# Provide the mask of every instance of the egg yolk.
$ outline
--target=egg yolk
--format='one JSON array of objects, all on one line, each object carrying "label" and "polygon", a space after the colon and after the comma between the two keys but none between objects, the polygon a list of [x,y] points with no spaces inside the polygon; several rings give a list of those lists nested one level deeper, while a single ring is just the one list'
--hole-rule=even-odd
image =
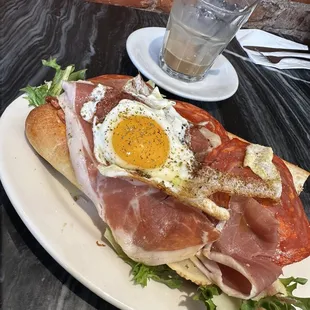
[{"label": "egg yolk", "polygon": [[144,116],[134,115],[125,118],[117,125],[112,134],[112,143],[115,153],[123,160],[132,165],[139,167],[139,168],[150,169],[161,167],[167,159],[169,151],[169,140],[167,135],[161,126],[151,118]]}]

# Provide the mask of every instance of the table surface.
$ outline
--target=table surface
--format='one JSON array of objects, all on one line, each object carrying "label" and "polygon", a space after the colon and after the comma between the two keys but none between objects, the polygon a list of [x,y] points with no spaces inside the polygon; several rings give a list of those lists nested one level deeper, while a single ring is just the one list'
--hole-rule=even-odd
[{"label": "table surface", "polygon": [[[79,68],[87,68],[88,77],[111,73],[134,75],[138,72],[131,62],[125,50],[126,39],[130,33],[139,28],[150,26],[166,26],[167,15],[126,8],[87,3],[82,0],[48,0],[44,1],[30,0],[6,1],[0,12],[4,32],[1,36],[0,57],[1,76],[0,85],[0,116],[10,103],[20,94],[18,90],[27,84],[38,85],[51,77],[51,71],[41,66],[41,60],[54,56],[63,65],[74,63]],[[310,84],[296,79],[310,80],[310,70],[290,70],[284,72],[293,75],[295,79],[253,64],[249,62],[231,55],[225,54],[237,71],[240,81],[239,88],[235,95],[228,99],[217,103],[191,102],[211,112],[224,125],[227,130],[253,142],[271,146],[279,156],[310,171],[309,151],[310,147]],[[90,291],[68,274],[41,246],[30,233],[16,213],[0,183],[1,226],[2,232],[2,260],[1,281],[3,285],[2,308],[7,310],[32,309],[116,309]],[[309,217],[310,215],[310,187],[308,182],[301,197]],[[245,55],[234,39],[227,48],[241,55]],[[170,98],[179,98],[171,94]]]}]

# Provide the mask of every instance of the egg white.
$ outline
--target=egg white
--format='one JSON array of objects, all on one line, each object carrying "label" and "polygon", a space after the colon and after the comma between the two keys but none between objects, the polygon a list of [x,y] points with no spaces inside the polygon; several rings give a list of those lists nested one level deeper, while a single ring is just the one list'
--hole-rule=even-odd
[{"label": "egg white", "polygon": [[[156,182],[164,182],[165,186],[172,187],[176,187],[181,180],[187,180],[191,178],[195,159],[193,152],[189,149],[185,142],[185,132],[189,125],[187,121],[179,115],[171,105],[160,109],[155,109],[145,104],[132,100],[122,99],[117,106],[110,111],[102,123],[93,125],[94,147],[94,153],[98,162],[107,167],[100,167],[100,172],[113,177],[113,168],[115,171],[115,176],[120,176],[123,170],[124,175],[130,175],[130,171],[140,171],[148,175],[148,178]],[[166,161],[161,167],[152,169],[143,169],[128,163],[119,157],[114,150],[112,142],[113,131],[122,120],[122,117],[135,116],[135,115],[149,117],[159,124],[166,134],[169,140],[170,147],[168,157]]]}]

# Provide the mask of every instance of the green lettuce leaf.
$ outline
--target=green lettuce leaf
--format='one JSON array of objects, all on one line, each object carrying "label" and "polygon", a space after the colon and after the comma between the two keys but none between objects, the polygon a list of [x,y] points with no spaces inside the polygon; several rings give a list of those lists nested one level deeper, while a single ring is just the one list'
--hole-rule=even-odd
[{"label": "green lettuce leaf", "polygon": [[152,266],[148,266],[142,263],[138,263],[134,261],[128,257],[117,243],[114,238],[110,229],[108,227],[105,232],[104,236],[110,243],[119,257],[132,267],[130,274],[132,275],[132,279],[135,284],[145,287],[150,279],[164,284],[173,289],[181,287],[183,281],[181,277],[174,271],[166,265]]},{"label": "green lettuce leaf", "polygon": [[216,296],[220,295],[222,292],[216,285],[209,285],[205,286],[199,286],[197,293],[193,296],[193,299],[202,301],[205,305],[207,310],[214,310],[217,308],[213,301],[213,297]]},{"label": "green lettuce leaf", "polygon": [[282,296],[284,295],[279,294],[272,296],[267,296],[257,301],[250,300],[246,300],[242,301],[240,310],[263,310],[261,309],[270,310],[294,310],[298,307],[303,310],[310,310],[310,298],[301,298],[293,295],[293,291],[296,289],[298,284],[303,285],[307,283],[307,279],[290,277],[291,278],[286,278],[280,279],[281,283],[285,286],[287,292],[287,296]]},{"label": "green lettuce leaf", "polygon": [[48,96],[58,96],[63,92],[62,85],[62,81],[68,81],[85,80],[85,74],[86,70],[75,71],[75,65],[70,65],[63,69],[57,64],[56,59],[51,59],[49,60],[42,60],[42,65],[55,69],[55,76],[51,82],[46,82],[39,86],[32,86],[28,85],[20,90],[26,92],[26,97],[25,97],[28,101],[30,106],[36,107],[41,105],[45,103],[45,98]]},{"label": "green lettuce leaf", "polygon": [[288,277],[290,278],[285,278],[279,279],[281,283],[285,286],[288,296],[293,296],[292,294],[295,289],[296,289],[298,284],[303,285],[305,285],[306,284],[308,280],[304,278],[300,278]]},{"label": "green lettuce leaf", "polygon": [[29,106],[33,106],[35,107],[40,106],[40,105],[45,103],[45,99],[48,95],[49,91],[49,87],[50,87],[48,83],[45,83],[45,84],[35,87],[33,87],[29,85],[24,88],[21,89],[22,92],[23,90],[26,94],[26,97],[25,97],[28,101],[29,102]]},{"label": "green lettuce leaf", "polygon": [[133,276],[133,280],[136,284],[140,284],[144,288],[149,280],[152,280],[162,283],[166,285],[171,289],[180,288],[182,284],[182,280],[180,276],[174,271],[166,265],[152,266],[148,266],[141,263],[136,263],[132,269],[131,273]]}]

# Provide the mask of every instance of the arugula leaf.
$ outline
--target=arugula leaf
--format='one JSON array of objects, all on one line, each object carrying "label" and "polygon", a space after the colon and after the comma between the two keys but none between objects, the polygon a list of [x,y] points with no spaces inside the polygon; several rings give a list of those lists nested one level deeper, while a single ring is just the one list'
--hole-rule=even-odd
[{"label": "arugula leaf", "polygon": [[29,105],[37,107],[45,103],[45,98],[48,96],[53,96],[55,97],[60,95],[63,91],[62,86],[62,81],[72,81],[81,80],[85,79],[85,74],[86,70],[75,71],[75,66],[71,65],[67,66],[63,71],[60,65],[57,64],[56,59],[52,59],[48,60],[42,60],[42,65],[53,68],[56,71],[53,80],[50,82],[46,82],[39,86],[32,86],[28,85],[20,90],[26,92],[26,96],[25,98],[29,101]]},{"label": "arugula leaf", "polygon": [[304,278],[298,278],[291,277],[287,278],[284,278],[280,279],[280,282],[284,285],[289,296],[293,296],[292,294],[295,289],[297,288],[297,284],[305,285],[306,284],[308,280]]},{"label": "arugula leaf", "polygon": [[256,309],[255,306],[257,302],[253,300],[243,300],[241,305],[240,310],[251,310]]},{"label": "arugula leaf", "polygon": [[54,96],[59,96],[62,91],[62,87],[61,83],[62,81],[66,81],[68,80],[70,75],[74,70],[74,66],[70,65],[63,70],[60,69],[56,71],[54,78],[53,78],[51,86],[49,90],[50,94]]},{"label": "arugula leaf", "polygon": [[75,71],[77,72],[72,72],[69,76],[68,81],[72,81],[85,80],[85,77],[87,69],[82,69],[84,70]]},{"label": "arugula leaf", "polygon": [[194,300],[198,300],[202,301],[205,305],[207,310],[214,310],[217,308],[212,299],[213,299],[214,296],[217,296],[221,294],[223,292],[217,286],[213,285],[209,285],[205,286],[199,286],[198,288],[198,292],[193,297]]},{"label": "arugula leaf", "polygon": [[287,278],[279,279],[285,287],[287,292],[287,297],[280,294],[277,294],[273,296],[267,296],[257,301],[251,300],[244,300],[241,305],[240,310],[258,310],[262,309],[269,310],[295,310],[297,306],[303,310],[310,310],[310,298],[302,298],[294,296],[293,293],[297,286],[299,284],[303,285],[307,283],[307,279],[290,277],[291,278]]},{"label": "arugula leaf", "polygon": [[45,66],[47,66],[53,68],[57,71],[61,69],[61,66],[57,64],[56,59],[57,58],[50,58],[50,60],[42,60],[42,64]]},{"label": "arugula leaf", "polygon": [[28,100],[29,104],[29,106],[34,106],[36,107],[45,103],[45,99],[48,95],[50,85],[46,83],[37,87],[33,87],[29,85],[24,88],[21,89],[21,91],[24,91],[27,95],[25,98]]},{"label": "arugula leaf", "polygon": [[286,278],[280,279],[281,283],[285,286],[288,296],[289,297],[278,297],[282,300],[288,304],[290,304],[298,307],[304,310],[309,310],[310,308],[310,298],[304,298],[298,297],[293,295],[293,291],[296,289],[298,284],[303,285],[305,285],[308,281],[308,280],[304,278],[300,278],[288,277],[290,278]]},{"label": "arugula leaf", "polygon": [[133,267],[131,273],[133,276],[133,280],[136,284],[140,284],[144,288],[147,284],[148,280],[153,280],[164,284],[173,289],[176,288],[180,288],[182,284],[182,280],[180,276],[179,276],[170,268],[166,265],[152,266],[148,266],[141,263],[136,263]]},{"label": "arugula leaf", "polygon": [[110,229],[108,227],[103,235],[110,243],[119,257],[132,267],[132,269],[130,273],[133,277],[133,282],[140,285],[145,288],[149,280],[153,280],[164,284],[173,289],[181,287],[183,281],[181,277],[174,271],[166,265],[152,266],[148,266],[142,263],[137,263],[127,256],[115,240]]},{"label": "arugula leaf", "polygon": [[263,298],[258,301],[248,300],[244,300],[241,305],[240,310],[257,310],[259,309],[264,310],[262,309],[269,310],[290,310],[295,308],[290,305],[288,305],[284,303],[277,298],[277,296],[268,296]]},{"label": "arugula leaf", "polygon": [[263,298],[258,301],[248,300],[243,301],[240,310],[257,310],[261,309],[270,310],[295,310],[296,308],[294,307],[298,307],[304,310],[309,310],[310,308],[310,298],[301,298],[293,296],[294,297],[284,297],[276,295],[274,296],[268,296]]}]

